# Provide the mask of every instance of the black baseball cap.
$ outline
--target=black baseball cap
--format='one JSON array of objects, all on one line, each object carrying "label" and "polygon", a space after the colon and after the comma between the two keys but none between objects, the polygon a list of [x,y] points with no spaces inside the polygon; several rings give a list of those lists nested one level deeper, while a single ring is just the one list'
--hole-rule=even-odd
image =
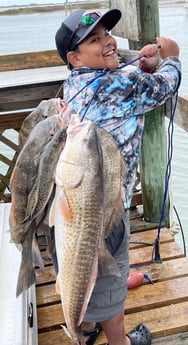
[{"label": "black baseball cap", "polygon": [[57,50],[60,56],[66,64],[68,64],[67,57],[67,53],[74,50],[78,44],[82,42],[89,34],[95,27],[98,23],[102,23],[109,32],[117,23],[121,19],[121,14],[120,10],[116,9],[112,9],[103,14],[97,11],[89,12],[83,9],[78,9],[73,11],[70,15],[68,15],[62,23],[55,36]]}]

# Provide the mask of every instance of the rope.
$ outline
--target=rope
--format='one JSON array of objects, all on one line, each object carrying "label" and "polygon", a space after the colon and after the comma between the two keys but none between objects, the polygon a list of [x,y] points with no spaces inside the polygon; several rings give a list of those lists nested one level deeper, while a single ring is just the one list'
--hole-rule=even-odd
[{"label": "rope", "polygon": [[173,106],[173,101],[171,96],[170,100],[170,104],[171,108],[170,115],[170,119],[168,129],[168,143],[167,160],[167,164],[165,176],[165,187],[162,205],[159,222],[158,227],[158,231],[157,236],[155,240],[154,245],[152,256],[152,261],[157,263],[161,263],[162,261],[160,256],[159,245],[160,235],[162,222],[164,217],[165,209],[166,202],[169,185],[169,182],[171,174],[171,165],[173,150],[173,142],[174,122],[174,116],[177,104],[178,97],[178,93],[176,93],[175,99],[175,103]]}]

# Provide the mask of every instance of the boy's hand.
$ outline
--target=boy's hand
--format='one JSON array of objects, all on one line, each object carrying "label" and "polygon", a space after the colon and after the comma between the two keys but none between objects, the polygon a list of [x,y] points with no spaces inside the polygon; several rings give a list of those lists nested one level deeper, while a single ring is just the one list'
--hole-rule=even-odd
[{"label": "boy's hand", "polygon": [[170,56],[179,57],[179,47],[177,43],[173,40],[169,38],[161,37],[157,37],[156,39],[157,43],[158,44],[156,45],[161,47],[159,51],[160,56],[163,60],[166,57]]},{"label": "boy's hand", "polygon": [[157,37],[156,40],[156,44],[149,44],[145,46],[140,50],[139,55],[139,56],[143,56],[140,59],[140,65],[139,65],[142,70],[151,73],[155,70],[161,57],[163,59],[169,56],[179,57],[179,47],[177,43],[173,40],[169,38],[161,37]]},{"label": "boy's hand", "polygon": [[141,49],[139,53],[139,56],[143,56],[140,60],[140,66],[142,70],[147,69],[147,70],[152,72],[157,66],[159,61],[160,56],[159,53],[159,49],[158,49],[156,44],[148,44]]}]

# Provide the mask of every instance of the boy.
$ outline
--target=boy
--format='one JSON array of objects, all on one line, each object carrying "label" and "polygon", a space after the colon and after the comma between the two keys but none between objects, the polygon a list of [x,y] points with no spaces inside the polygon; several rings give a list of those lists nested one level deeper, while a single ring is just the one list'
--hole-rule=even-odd
[{"label": "boy", "polygon": [[[165,38],[157,38],[157,44],[151,44],[144,47],[140,52],[140,62],[136,70],[130,73],[124,69],[119,68],[119,60],[117,52],[117,41],[108,33],[121,18],[121,12],[117,9],[110,10],[103,15],[97,12],[88,13],[80,9],[72,12],[64,21],[56,34],[56,46],[61,57],[71,70],[71,73],[64,85],[64,98],[82,118],[86,117],[112,134],[125,159],[128,170],[124,183],[125,191],[125,216],[121,223],[118,227],[114,228],[111,234],[106,240],[107,246],[119,266],[122,276],[117,278],[111,277],[98,277],[87,309],[82,327],[84,331],[86,344],[93,344],[95,336],[99,329],[96,326],[96,331],[90,331],[97,323],[102,327],[110,345],[151,345],[151,335],[149,329],[143,324],[137,325],[131,332],[126,335],[124,324],[124,306],[127,289],[126,283],[129,270],[128,250],[129,244],[129,210],[135,181],[144,122],[144,113],[163,103],[171,96],[175,94],[179,86],[181,77],[179,55],[179,48],[175,41]],[[157,69],[159,58],[164,59]]]}]

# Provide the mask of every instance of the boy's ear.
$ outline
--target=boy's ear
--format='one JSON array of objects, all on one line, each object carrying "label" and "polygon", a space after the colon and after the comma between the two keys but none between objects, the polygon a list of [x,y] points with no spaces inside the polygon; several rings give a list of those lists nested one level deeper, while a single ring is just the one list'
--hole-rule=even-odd
[{"label": "boy's ear", "polygon": [[79,59],[78,55],[76,51],[71,51],[67,53],[67,59],[70,64],[74,67],[81,67],[81,63]]}]

